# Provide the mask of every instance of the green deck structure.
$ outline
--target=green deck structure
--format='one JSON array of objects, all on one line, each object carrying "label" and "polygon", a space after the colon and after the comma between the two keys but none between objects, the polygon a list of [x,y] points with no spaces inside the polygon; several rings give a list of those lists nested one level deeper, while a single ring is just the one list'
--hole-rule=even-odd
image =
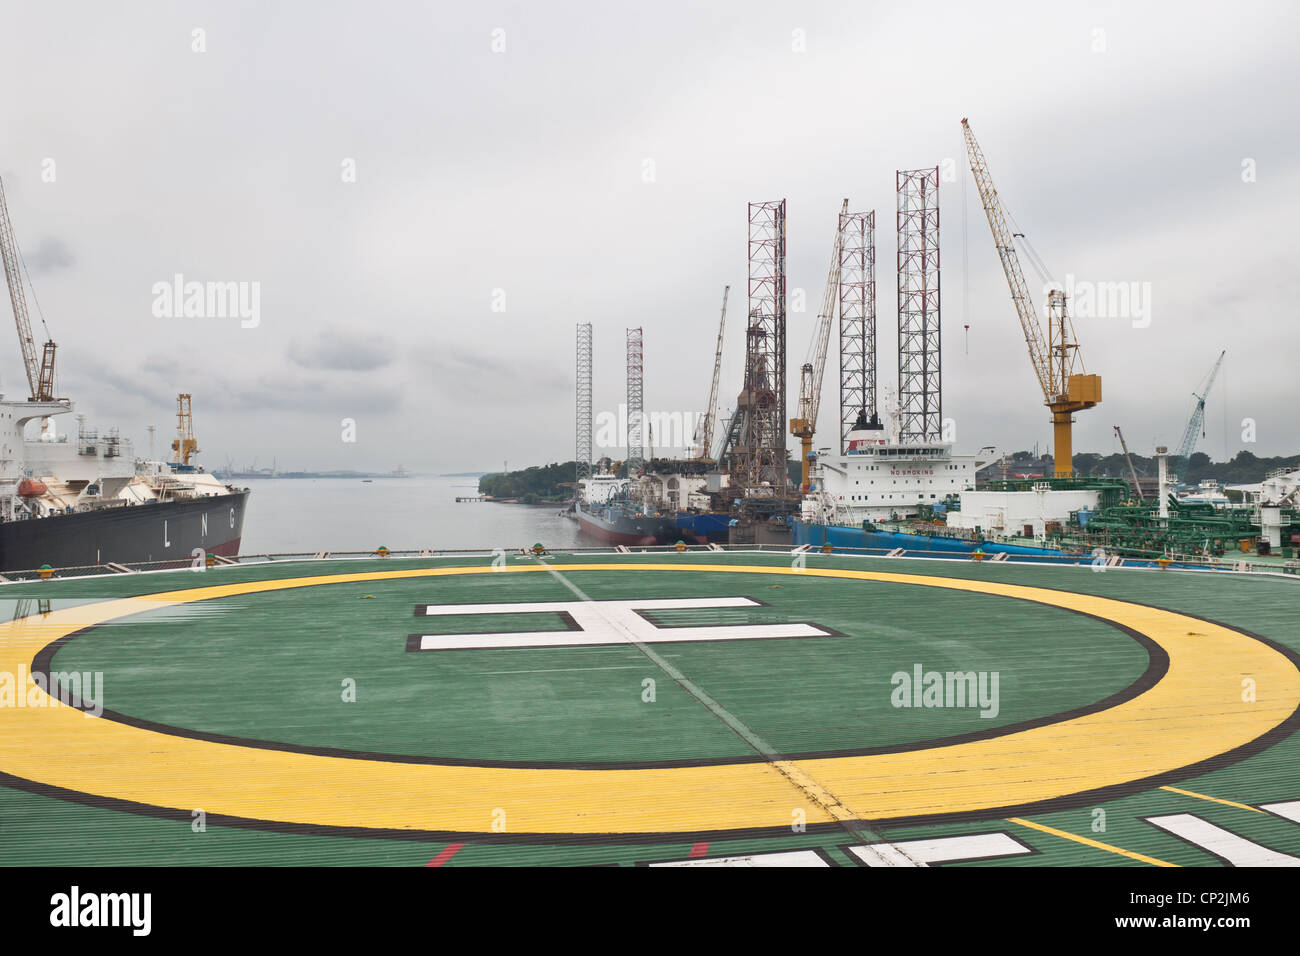
[{"label": "green deck structure", "polygon": [[[37,671],[94,675],[104,715],[94,720],[65,707],[21,708],[0,690],[0,860],[6,865],[588,865],[718,861],[853,864],[1216,866],[1226,862],[1300,863],[1299,580],[1279,576],[786,554],[689,552],[305,561],[10,584],[0,588],[0,647],[43,634],[25,659]],[[870,768],[907,766],[910,755],[952,751],[952,770],[979,748],[1022,732],[1051,732],[1076,718],[1103,722],[1095,746],[1112,745],[1131,783],[1091,787],[1082,754],[1078,782],[1043,800],[962,811],[964,776],[899,779],[922,796],[904,813],[888,798],[893,782],[840,771],[857,758]],[[1175,612],[1188,624],[1171,646],[1208,654],[1219,623],[1255,657],[1218,656],[1224,683],[1259,700],[1219,717],[1219,702],[1188,700],[1188,727],[1256,728],[1249,743],[1188,767],[1143,769],[1131,754],[1145,730],[1125,714],[1160,691],[1161,681],[1215,679],[1141,624],[1150,607]],[[633,602],[749,599],[743,606],[645,609],[627,631],[613,610],[606,634],[554,610],[423,614],[451,606]],[[463,828],[418,823],[443,819],[440,801],[475,806],[466,794],[384,786],[448,769],[476,782],[481,768],[523,781],[520,792],[485,789],[482,813]],[[995,701],[946,698],[932,707],[898,688],[919,670],[997,677]],[[63,625],[115,600],[216,586],[231,592],[169,604],[62,633]],[[1069,605],[1094,596],[1135,610],[1128,623],[995,590],[1018,585]],[[1034,793],[1048,771],[1007,761],[1007,793]],[[609,803],[622,775],[653,775],[653,796],[632,788],[627,809]],[[149,739],[194,750],[194,762],[148,763]],[[522,633],[538,646],[456,647],[476,635]],[[793,798],[769,812],[743,780]],[[783,635],[706,640],[740,626]],[[878,794],[893,810],[881,817],[857,812]],[[716,770],[727,783],[699,790],[693,781]],[[538,828],[566,814],[578,821],[571,830]],[[214,803],[196,808],[179,796],[206,792]],[[704,827],[674,828],[697,811]],[[287,587],[308,576],[343,580]]]}]

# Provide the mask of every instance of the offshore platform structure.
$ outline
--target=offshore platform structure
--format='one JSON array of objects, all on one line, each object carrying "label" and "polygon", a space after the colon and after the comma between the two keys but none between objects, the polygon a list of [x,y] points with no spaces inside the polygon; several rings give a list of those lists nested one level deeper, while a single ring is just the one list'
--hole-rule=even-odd
[{"label": "offshore platform structure", "polygon": [[643,426],[643,328],[627,329],[626,373],[627,449],[626,465],[628,478],[634,481],[645,465]]},{"label": "offshore platform structure", "polygon": [[866,213],[841,213],[839,239],[840,455],[848,453],[848,434],[859,428],[878,427],[876,364],[876,291],[875,284],[874,211]]},{"label": "offshore platform structure", "polygon": [[575,481],[580,482],[591,477],[593,452],[592,429],[593,422],[592,403],[593,370],[592,357],[592,341],[593,335],[591,323],[578,323],[576,329],[576,397],[575,420]]},{"label": "offshore platform structure", "polygon": [[941,337],[939,224],[939,168],[896,172],[898,252],[898,398],[900,414],[899,433],[901,442],[937,442],[942,436]]},{"label": "offshore platform structure", "polygon": [[787,497],[788,474],[786,467],[785,425],[786,407],[786,204],[783,200],[748,204],[749,307],[744,378],[733,422],[735,441],[731,443],[729,468],[732,483],[750,512],[781,510],[755,504],[757,498],[774,502]]},{"label": "offshore platform structure", "polygon": [[971,168],[1010,289],[1035,372],[1053,423],[1055,474],[1057,478],[1072,478],[1072,425],[1074,412],[1094,407],[1101,401],[1101,376],[1084,372],[1068,311],[1065,293],[1058,289],[1049,290],[1047,333],[1045,337],[1019,261],[1012,233],[984,156],[967,121],[964,117],[961,121]]}]

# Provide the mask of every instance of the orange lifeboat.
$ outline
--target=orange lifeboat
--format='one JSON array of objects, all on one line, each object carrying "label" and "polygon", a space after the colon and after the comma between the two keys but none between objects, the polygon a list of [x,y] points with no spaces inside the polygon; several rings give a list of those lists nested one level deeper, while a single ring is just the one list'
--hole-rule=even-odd
[{"label": "orange lifeboat", "polygon": [[48,489],[44,482],[35,479],[25,478],[20,482],[17,490],[20,497],[33,498],[42,496],[46,494]]}]

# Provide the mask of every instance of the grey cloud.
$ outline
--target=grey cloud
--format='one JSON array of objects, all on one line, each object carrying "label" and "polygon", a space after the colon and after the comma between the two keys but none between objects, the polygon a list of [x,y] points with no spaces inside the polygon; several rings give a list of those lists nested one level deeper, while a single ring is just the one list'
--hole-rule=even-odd
[{"label": "grey cloud", "polygon": [[[574,322],[595,323],[595,407],[613,410],[625,397],[624,328],[644,325],[646,408],[698,410],[708,397],[721,286],[731,284],[720,402],[734,406],[745,352],[746,201],[789,198],[788,284],[808,297],[788,326],[790,402],[818,309],[838,202],[876,211],[879,382],[895,380],[894,171],[954,159],[960,180],[943,182],[944,415],[957,418],[962,451],[990,442],[1019,450],[1052,437],[1005,281],[964,158],[958,119],[969,116],[1008,208],[1051,268],[1086,280],[1149,280],[1156,298],[1150,328],[1105,318],[1076,319],[1085,362],[1105,379],[1103,409],[1078,417],[1076,449],[1108,451],[1118,422],[1136,451],[1182,434],[1190,392],[1224,346],[1230,355],[1213,397],[1209,451],[1235,453],[1243,415],[1260,420],[1258,454],[1294,453],[1286,391],[1297,346],[1287,228],[1300,212],[1297,127],[1277,119],[1300,92],[1292,47],[1300,10],[1262,1],[1241,17],[1193,0],[1173,19],[1157,6],[1101,5],[1092,17],[1059,5],[1009,1],[993,19],[969,5],[939,0],[922,38],[908,9],[868,4],[689,3],[665,0],[649,18],[616,5],[507,3],[489,18],[470,4],[444,4],[434,19],[405,4],[375,4],[362,22],[344,3],[314,4],[310,28],[255,5],[217,5],[203,15],[210,48],[198,56],[171,17],[76,0],[29,8],[22,32],[34,39],[0,60],[0,75],[25,90],[27,107],[7,120],[9,205],[60,351],[60,391],[142,441],[144,424],[172,424],[177,391],[191,392],[205,449],[336,468],[338,451],[309,438],[314,418],[392,412],[379,449],[415,470],[465,470],[488,461],[553,461],[573,446]],[[264,286],[262,323],[254,333],[226,320],[158,321],[148,313],[150,283],[180,272],[188,279],[255,279]],[[839,366],[831,355],[818,425],[834,434]],[[0,366],[11,392],[24,380],[12,333]],[[58,161],[58,183],[41,183],[37,163],[50,152]],[[1091,52],[1094,28],[1105,27],[1107,52]],[[1258,161],[1258,181],[1242,180],[1242,159]],[[340,179],[343,159],[356,160],[356,182]],[[495,289],[508,292],[508,311],[492,311]],[[493,28],[505,30],[505,52],[490,49]],[[806,33],[806,51],[792,51],[792,29]]]},{"label": "grey cloud", "polygon": [[23,255],[28,268],[34,274],[44,274],[76,266],[76,258],[68,244],[59,238],[45,238],[33,250]]},{"label": "grey cloud", "polygon": [[295,338],[287,350],[287,356],[293,363],[305,369],[327,371],[369,371],[387,366],[392,362],[392,350],[381,341],[370,342],[359,340],[355,333],[349,333],[338,330],[329,330],[317,334],[310,342]]}]

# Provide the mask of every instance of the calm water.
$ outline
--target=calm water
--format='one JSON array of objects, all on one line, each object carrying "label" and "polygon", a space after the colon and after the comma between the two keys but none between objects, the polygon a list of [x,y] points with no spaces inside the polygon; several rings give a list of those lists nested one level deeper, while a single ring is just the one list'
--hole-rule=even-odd
[{"label": "calm water", "polygon": [[241,553],[371,551],[382,545],[394,550],[490,548],[525,548],[539,542],[550,548],[600,545],[579,536],[576,522],[558,514],[562,507],[487,503],[456,503],[455,497],[477,495],[477,478],[377,478],[365,484],[359,479],[238,479],[234,483],[251,489],[243,531]]}]

